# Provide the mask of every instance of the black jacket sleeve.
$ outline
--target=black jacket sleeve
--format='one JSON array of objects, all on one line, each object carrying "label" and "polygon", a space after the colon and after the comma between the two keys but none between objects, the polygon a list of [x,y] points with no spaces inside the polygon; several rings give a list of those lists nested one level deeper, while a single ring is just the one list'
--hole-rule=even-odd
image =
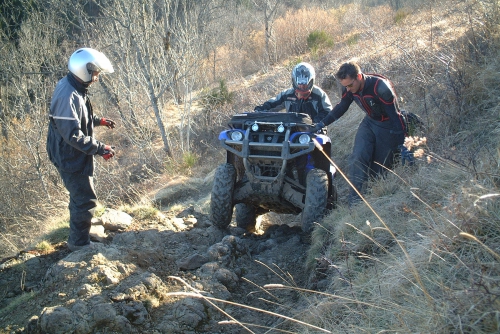
[{"label": "black jacket sleeve", "polygon": [[322,121],[324,124],[326,126],[332,123],[338,119],[346,112],[353,101],[353,97],[351,93],[347,92],[347,91],[344,87],[343,92],[343,94],[341,99],[333,109],[333,110],[328,113],[328,114]]},{"label": "black jacket sleeve", "polygon": [[265,102],[261,105],[256,106],[253,111],[279,111],[285,108],[285,100],[288,93],[288,90],[284,90],[277,95],[277,96],[272,98]]}]

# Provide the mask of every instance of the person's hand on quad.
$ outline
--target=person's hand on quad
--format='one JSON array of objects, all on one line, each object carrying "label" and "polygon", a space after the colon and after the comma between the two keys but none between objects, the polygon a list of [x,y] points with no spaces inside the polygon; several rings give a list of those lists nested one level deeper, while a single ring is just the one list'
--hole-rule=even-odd
[{"label": "person's hand on quad", "polygon": [[311,130],[312,133],[317,133],[321,131],[325,126],[323,122],[319,122],[314,125],[312,125]]}]

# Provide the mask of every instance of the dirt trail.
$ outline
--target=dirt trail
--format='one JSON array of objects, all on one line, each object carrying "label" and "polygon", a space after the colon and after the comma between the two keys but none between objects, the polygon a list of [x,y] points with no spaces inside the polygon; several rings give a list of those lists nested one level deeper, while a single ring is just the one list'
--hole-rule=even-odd
[{"label": "dirt trail", "polygon": [[[243,307],[203,299],[213,298],[264,309],[291,317],[304,310],[298,293],[287,290],[268,291],[262,288],[265,284],[284,284],[290,286],[318,286],[304,270],[305,258],[308,246],[301,237],[300,227],[295,225],[293,217],[264,216],[261,233],[250,234],[234,225],[223,231],[213,226],[206,215],[197,209],[197,201],[206,201],[209,195],[207,186],[193,187],[192,183],[186,189],[183,203],[196,203],[175,211],[162,212],[153,219],[133,222],[126,231],[110,232],[108,238],[91,249],[69,252],[64,244],[56,245],[54,252],[44,255],[29,250],[2,263],[0,267],[1,298],[0,303],[0,333],[88,333],[92,332],[141,333],[238,333],[247,332],[242,325],[222,324],[218,321],[235,319],[244,323],[257,334],[267,330],[255,326],[286,328],[291,325],[288,321]],[[177,192],[171,188],[164,200]],[[193,294],[197,296],[178,295],[179,293]],[[289,226],[280,222],[287,221]]]}]

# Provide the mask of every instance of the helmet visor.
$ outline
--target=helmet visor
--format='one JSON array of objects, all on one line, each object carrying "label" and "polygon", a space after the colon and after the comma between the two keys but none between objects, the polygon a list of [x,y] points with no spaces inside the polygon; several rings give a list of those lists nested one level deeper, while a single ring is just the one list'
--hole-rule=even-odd
[{"label": "helmet visor", "polygon": [[88,70],[94,72],[101,72],[102,70],[101,68],[96,65],[92,63],[89,63],[86,65],[87,69]]},{"label": "helmet visor", "polygon": [[305,84],[298,84],[297,87],[296,91],[305,92],[309,92],[310,90],[308,85],[307,83]]},{"label": "helmet visor", "polygon": [[295,91],[295,97],[296,95],[299,100],[307,100],[307,99],[311,94],[311,90],[309,89],[307,89],[307,85],[299,85]]}]

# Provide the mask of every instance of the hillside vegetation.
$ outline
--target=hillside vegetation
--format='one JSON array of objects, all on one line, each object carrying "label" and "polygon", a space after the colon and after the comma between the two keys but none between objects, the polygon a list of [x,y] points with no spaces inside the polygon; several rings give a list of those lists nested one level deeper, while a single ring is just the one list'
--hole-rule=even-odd
[{"label": "hillside vegetation", "polygon": [[[119,63],[115,81],[111,77],[94,90],[98,108],[120,121],[122,130],[111,133],[98,133],[99,139],[118,144],[118,158],[110,163],[99,162],[97,189],[102,204],[135,214],[152,206],[161,211],[181,211],[189,205],[201,215],[207,213],[207,188],[198,186],[196,179],[209,180],[211,171],[225,158],[217,143],[217,134],[234,112],[247,111],[290,85],[289,74],[293,65],[302,60],[312,63],[317,72],[317,84],[326,90],[334,104],[339,97],[339,88],[332,76],[338,66],[347,60],[356,59],[364,71],[385,74],[394,82],[404,108],[419,115],[425,124],[412,132],[413,147],[417,160],[414,166],[399,165],[383,180],[371,181],[363,204],[349,209],[346,204],[347,184],[338,173],[337,182],[340,204],[314,230],[310,247],[295,259],[304,262],[298,276],[279,284],[253,287],[273,295],[276,290],[298,292],[298,297],[280,299],[279,311],[316,327],[309,327],[290,322],[282,327],[291,332],[375,333],[382,332],[417,333],[498,333],[500,329],[500,191],[500,116],[497,90],[500,86],[499,38],[500,10],[496,0],[464,1],[390,1],[391,6],[368,1],[357,1],[340,6],[334,1],[321,6],[287,11],[283,7],[273,21],[272,56],[266,55],[265,27],[258,24],[233,24],[232,40],[215,42],[211,53],[188,63],[189,49],[183,49],[185,64],[179,64],[179,78],[168,83],[157,81],[153,72],[151,81],[169,93],[149,102],[142,77],[133,79],[119,74],[127,68]],[[4,136],[2,145],[0,187],[2,255],[10,256],[43,240],[55,243],[62,241],[67,227],[66,199],[61,182],[47,161],[44,151],[46,103],[57,77],[55,70],[50,76],[27,82],[27,68],[19,78],[2,78],[2,92],[26,92],[36,83],[38,103],[32,104],[27,93],[11,97],[9,110],[17,110],[17,115],[3,116]],[[346,172],[346,163],[362,112],[352,106],[344,117],[331,125],[329,131],[333,143],[332,158],[342,172]],[[10,53],[20,58],[30,41],[48,36],[29,36],[37,31],[21,29],[19,43],[1,49],[4,64]],[[59,54],[50,53],[46,63],[59,64],[58,74],[64,73],[64,61],[76,44],[54,40]],[[172,194],[159,203],[150,200],[161,188],[174,189],[174,183],[184,184],[184,190]],[[114,60],[118,61],[117,51],[105,41],[88,37],[92,47],[109,47]],[[92,22],[93,34],[110,28],[103,22]],[[58,240],[52,240],[54,234],[46,234],[55,228],[64,231]],[[157,111],[165,122],[165,136],[155,117]],[[251,15],[242,9],[240,22],[249,22]],[[193,64],[207,83],[190,71]],[[159,275],[169,289],[175,285]],[[167,53],[164,59],[167,64],[175,55]],[[271,224],[280,217],[264,217]],[[144,230],[152,223],[140,220]],[[285,268],[282,276],[294,275]],[[266,254],[266,259],[273,262],[273,254]],[[4,312],[2,325],[9,324]]]}]

